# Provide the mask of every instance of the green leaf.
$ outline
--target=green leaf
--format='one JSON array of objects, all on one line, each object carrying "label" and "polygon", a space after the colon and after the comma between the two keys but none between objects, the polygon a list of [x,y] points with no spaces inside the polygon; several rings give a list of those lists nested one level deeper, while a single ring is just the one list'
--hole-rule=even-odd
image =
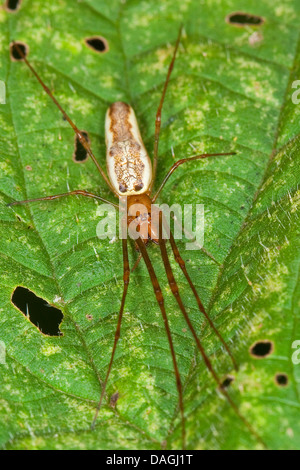
[{"label": "green leaf", "polygon": [[[109,104],[122,99],[134,107],[147,149],[152,157],[155,116],[180,24],[184,24],[184,33],[164,104],[156,188],[174,160],[202,153],[237,151],[235,156],[190,162],[177,169],[162,192],[159,203],[205,204],[205,250],[186,251],[184,240],[177,243],[203,303],[240,364],[238,373],[232,370],[232,364],[217,338],[206,325],[188,286],[169,251],[177,282],[191,319],[220,378],[235,377],[227,390],[242,414],[269,449],[299,449],[300,367],[292,361],[294,341],[300,339],[299,316],[299,192],[299,105],[293,104],[293,82],[300,78],[299,4],[298,0],[226,1],[171,0],[163,1],[74,1],[32,2],[24,0],[16,13],[0,10],[0,79],[6,84],[6,104],[0,104],[1,202],[1,226],[0,249],[1,264],[0,339],[5,350],[5,363],[1,364],[0,441],[4,449],[150,449],[181,448],[181,423],[171,355],[162,320],[145,265],[141,263],[131,276],[121,335],[107,389],[107,402],[101,409],[94,432],[90,428],[110,358],[123,286],[122,249],[119,241],[98,240],[96,233],[98,203],[87,198],[72,197],[24,206],[6,207],[8,202],[80,189],[90,190],[108,199],[114,200],[91,161],[80,164],[73,162],[74,133],[24,63],[10,61],[9,45],[13,39],[29,45],[29,60],[80,129],[88,131],[94,154],[105,167],[104,115]],[[219,392],[198,351],[167,284],[158,246],[151,245],[148,250],[162,287],[181,376],[183,380],[188,449],[255,449],[263,446]],[[61,336],[46,336],[12,304],[11,298],[16,286],[23,286],[62,310]],[[264,17],[264,25],[236,27],[225,21],[226,16],[238,10]],[[109,50],[101,55],[85,46],[85,38],[99,35],[108,41]],[[250,354],[251,346],[262,339],[272,343],[271,354],[257,359]],[[277,373],[286,374],[289,383],[281,387],[275,379]],[[129,251],[131,267],[138,256],[133,245]],[[110,397],[118,391],[119,397],[114,409],[109,404]]]}]

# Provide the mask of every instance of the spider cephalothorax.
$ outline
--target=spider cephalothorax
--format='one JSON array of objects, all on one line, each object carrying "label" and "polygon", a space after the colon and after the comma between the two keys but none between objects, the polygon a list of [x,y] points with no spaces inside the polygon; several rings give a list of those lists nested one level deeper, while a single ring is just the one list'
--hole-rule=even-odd
[{"label": "spider cephalothorax", "polygon": [[129,234],[133,239],[141,238],[146,245],[150,241],[159,244],[159,230],[158,225],[159,215],[158,209],[153,205],[150,197],[146,193],[139,196],[135,195],[127,197],[127,222]]}]

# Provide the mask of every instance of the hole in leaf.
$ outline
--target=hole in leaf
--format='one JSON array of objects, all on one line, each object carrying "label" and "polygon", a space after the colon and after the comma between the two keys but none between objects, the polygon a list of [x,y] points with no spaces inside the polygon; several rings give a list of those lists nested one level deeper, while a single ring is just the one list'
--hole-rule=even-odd
[{"label": "hole in leaf", "polygon": [[29,48],[25,43],[16,41],[16,42],[10,44],[10,56],[12,61],[23,61],[23,58],[22,53],[26,58],[27,54],[28,56]]},{"label": "hole in leaf", "polygon": [[235,378],[233,376],[229,375],[227,376],[226,376],[224,380],[223,380],[221,384],[221,388],[225,389],[229,387],[234,380]]},{"label": "hole in leaf", "polygon": [[21,0],[6,0],[5,5],[5,9],[10,12],[15,12],[19,9],[21,4]]},{"label": "hole in leaf", "polygon": [[248,13],[242,12],[234,12],[226,16],[226,22],[233,25],[238,27],[253,26],[259,26],[263,24],[265,19],[259,16]]},{"label": "hole in leaf", "polygon": [[279,386],[283,387],[288,385],[288,376],[284,373],[277,373],[275,376],[275,383]]},{"label": "hole in leaf", "polygon": [[90,48],[98,53],[104,53],[108,51],[108,43],[105,38],[99,36],[95,36],[95,37],[86,38],[85,41],[86,45]]},{"label": "hole in leaf", "polygon": [[255,342],[250,348],[250,354],[254,357],[260,359],[260,358],[264,358],[268,356],[273,352],[274,348],[273,342],[272,342],[268,340],[262,340]]},{"label": "hole in leaf", "polygon": [[[75,146],[73,157],[73,159],[76,163],[80,163],[85,162],[88,158],[88,154],[86,150],[79,140],[79,139],[76,134],[75,137],[75,142],[74,146]],[[88,134],[86,131],[79,131],[83,134],[89,145],[90,143],[90,142]]]},{"label": "hole in leaf", "polygon": [[11,300],[14,305],[45,335],[56,336],[62,335],[59,329],[59,326],[62,321],[63,315],[61,311],[47,303],[47,301],[41,298],[36,296],[33,292],[26,288],[19,286],[14,291]]}]

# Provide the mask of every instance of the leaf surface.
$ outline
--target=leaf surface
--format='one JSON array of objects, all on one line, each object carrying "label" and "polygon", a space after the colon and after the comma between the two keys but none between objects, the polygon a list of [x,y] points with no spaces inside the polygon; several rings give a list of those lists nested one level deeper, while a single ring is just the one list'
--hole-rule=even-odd
[{"label": "leaf surface", "polygon": [[[116,100],[128,101],[135,110],[146,147],[152,157],[155,115],[180,24],[184,23],[184,34],[164,104],[156,188],[174,160],[205,152],[238,152],[233,156],[188,163],[178,168],[163,190],[158,203],[205,204],[205,250],[186,250],[185,241],[177,242],[192,279],[209,314],[232,349],[240,367],[236,373],[218,340],[205,324],[182,273],[169,252],[177,282],[194,325],[220,377],[233,376],[228,392],[242,413],[270,449],[299,449],[299,367],[292,362],[293,342],[300,338],[299,323],[299,106],[292,103],[293,83],[299,76],[299,3],[295,0],[235,1],[199,0],[163,1],[80,1],[24,2],[15,14],[0,9],[0,79],[6,84],[6,104],[0,105],[1,202],[0,213],[1,232],[0,243],[1,271],[0,330],[5,349],[5,364],[0,364],[1,384],[0,414],[1,418],[0,443],[5,449],[94,449],[140,449],[181,448],[181,426],[173,367],[163,323],[146,268],[142,262],[131,277],[121,335],[107,390],[107,404],[102,408],[94,432],[89,429],[109,362],[123,287],[121,243],[96,238],[98,202],[78,197],[9,208],[8,202],[85,188],[113,201],[112,197],[90,160],[83,164],[73,163],[74,134],[24,63],[10,61],[9,46],[12,40],[24,41],[30,48],[30,61],[78,127],[88,132],[95,155],[105,168],[104,118],[107,107]],[[184,391],[188,449],[261,449],[261,444],[222,397],[203,362],[167,284],[158,247],[150,245],[149,252],[163,290]],[[15,287],[23,286],[63,311],[60,337],[43,335],[10,301]],[[235,27],[224,20],[228,14],[240,10],[262,16],[265,21],[261,27]],[[86,37],[104,36],[110,48],[105,54],[98,54],[85,45]],[[258,359],[250,355],[250,347],[261,339],[272,343],[270,356]],[[288,375],[288,386],[279,386],[275,379],[277,373]],[[110,396],[118,391],[119,397],[115,408],[109,406]],[[129,250],[131,266],[137,256],[133,245]]]}]

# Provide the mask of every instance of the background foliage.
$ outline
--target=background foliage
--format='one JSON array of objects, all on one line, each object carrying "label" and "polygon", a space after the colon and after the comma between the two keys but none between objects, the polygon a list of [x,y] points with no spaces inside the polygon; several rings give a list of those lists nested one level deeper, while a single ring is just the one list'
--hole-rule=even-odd
[{"label": "background foliage", "polygon": [[[0,338],[6,345],[6,364],[0,365],[0,441],[4,449],[36,448],[135,449],[181,448],[180,424],[172,363],[165,332],[144,263],[132,275],[120,342],[106,395],[120,392],[116,407],[103,406],[94,433],[89,429],[108,364],[122,291],[122,259],[120,242],[110,243],[96,239],[96,202],[77,198],[8,209],[7,202],[80,188],[91,190],[112,199],[91,161],[78,165],[72,161],[74,134],[24,64],[10,61],[8,44],[15,39],[29,44],[31,61],[80,129],[88,130],[95,155],[105,165],[104,114],[111,101],[127,100],[135,109],[147,149],[152,156],[155,114],[180,24],[184,23],[184,34],[163,111],[158,183],[175,159],[204,152],[238,151],[236,156],[193,162],[177,170],[161,195],[159,203],[205,203],[205,248],[215,259],[200,251],[186,251],[184,243],[179,246],[204,304],[230,345],[241,369],[233,373],[230,362],[215,337],[205,325],[181,273],[173,263],[175,273],[191,318],[220,376],[234,375],[229,391],[242,412],[271,449],[299,449],[300,367],[291,363],[293,340],[300,339],[299,316],[298,184],[299,180],[299,107],[291,102],[293,80],[299,79],[299,2],[295,0],[247,0],[85,1],[57,0],[49,2],[23,0],[18,13],[0,10],[0,77],[7,87],[7,104],[0,105],[1,201],[1,240]],[[148,249],[162,285],[184,387],[188,447],[192,449],[253,449],[262,447],[218,392],[200,357],[169,291],[157,247]],[[11,295],[17,285],[25,286],[63,311],[62,337],[45,336],[11,303]],[[266,22],[260,27],[234,27],[224,20],[228,14],[238,10],[263,16]],[[266,358],[254,359],[248,349],[257,340],[273,341],[274,351]],[[85,46],[84,39],[97,34],[107,39],[110,50],[101,56]],[[274,379],[277,372],[288,374],[288,386],[279,388]],[[137,258],[133,247],[130,251],[131,264]]]}]

